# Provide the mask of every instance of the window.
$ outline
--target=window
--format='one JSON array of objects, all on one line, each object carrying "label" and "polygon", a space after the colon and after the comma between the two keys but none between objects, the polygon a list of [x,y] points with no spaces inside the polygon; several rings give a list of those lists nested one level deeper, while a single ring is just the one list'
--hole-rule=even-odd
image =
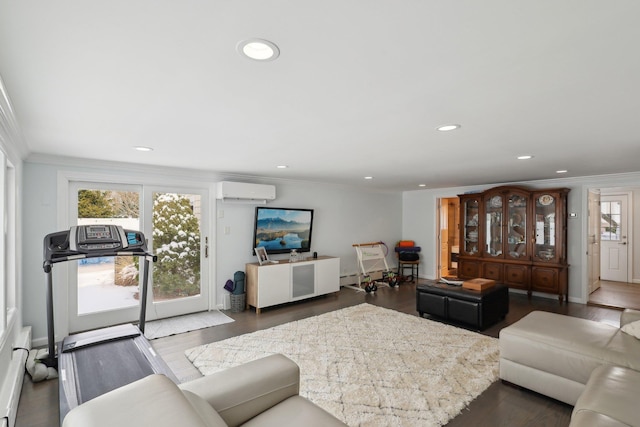
[{"label": "window", "polygon": [[0,292],[0,335],[6,328],[9,314],[14,311],[17,305],[17,293],[15,273],[15,268],[16,226],[15,221],[16,199],[16,182],[15,169],[11,163],[7,160],[3,152],[0,149],[0,165],[2,169],[2,173],[0,173],[0,198],[2,201],[0,211],[0,224],[2,224],[2,233],[0,233],[0,279],[2,292]]},{"label": "window", "polygon": [[200,295],[201,289],[200,271],[201,267],[201,234],[200,230],[201,216],[201,196],[196,194],[183,194],[175,193],[153,192],[153,233],[154,252],[158,257],[158,262],[153,264],[154,301],[175,299]]},{"label": "window", "polygon": [[621,216],[622,215],[621,208],[621,201],[601,201],[601,223],[600,227],[601,239],[607,241],[617,241],[621,240],[620,232]]},{"label": "window", "polygon": [[4,153],[0,150],[0,164],[2,171],[0,174],[0,198],[1,202],[0,211],[0,223],[2,226],[2,233],[0,233],[0,279],[2,292],[0,292],[0,335],[6,330],[7,324],[8,308],[7,299],[9,286],[7,278],[8,274],[7,270],[8,264],[6,255],[8,251],[6,250],[7,226],[7,183],[6,177],[7,173],[6,160]]},{"label": "window", "polygon": [[[17,261],[17,237],[16,222],[18,181],[15,166],[11,162],[12,158],[20,163],[19,155],[11,155],[11,149],[18,147],[21,142],[21,134],[8,95],[1,77],[0,78],[0,212],[0,224],[2,228],[0,234],[0,338],[6,330],[12,315],[16,312],[19,305],[19,294],[16,269]],[[0,347],[1,352],[4,347]]]},{"label": "window", "polygon": [[[115,309],[138,306],[139,263],[137,258],[130,256],[88,258],[77,261],[77,311],[79,315]],[[113,188],[105,189],[101,187],[88,185],[77,190],[77,225],[100,224],[108,224],[119,225],[126,229],[140,230],[139,208],[140,202],[140,192]]]}]

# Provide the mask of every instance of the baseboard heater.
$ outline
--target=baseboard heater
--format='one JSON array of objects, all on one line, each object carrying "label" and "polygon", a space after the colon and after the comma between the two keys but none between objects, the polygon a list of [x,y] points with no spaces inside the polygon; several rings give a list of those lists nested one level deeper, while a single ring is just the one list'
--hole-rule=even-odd
[{"label": "baseboard heater", "polygon": [[8,369],[6,379],[0,394],[0,407],[2,411],[0,427],[15,427],[18,406],[24,378],[25,368],[25,361],[28,355],[28,351],[31,347],[31,327],[25,327],[20,331],[18,342],[16,343],[11,355],[11,360]]}]

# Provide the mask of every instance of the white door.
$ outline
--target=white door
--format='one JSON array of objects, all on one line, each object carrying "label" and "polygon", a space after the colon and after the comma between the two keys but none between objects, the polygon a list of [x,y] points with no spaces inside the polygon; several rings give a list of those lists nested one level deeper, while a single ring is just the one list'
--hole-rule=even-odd
[{"label": "white door", "polygon": [[601,213],[600,226],[601,248],[601,279],[611,281],[628,282],[628,251],[629,243],[627,225],[628,194],[624,194],[602,195],[601,197]]},{"label": "white door", "polygon": [[440,267],[440,277],[447,276],[449,275],[449,264],[451,261],[449,258],[449,210],[448,199],[440,199],[440,206],[438,212],[438,216],[440,224],[439,230],[440,230],[438,241],[440,241],[440,260],[437,262]]},{"label": "white door", "polygon": [[[158,256],[158,261],[152,264],[149,276],[146,320],[151,320],[208,309],[208,286],[201,286],[209,281],[206,257],[206,229],[201,218],[206,218],[207,190],[160,190],[141,185],[130,185],[84,182],[71,182],[70,187],[70,225],[106,223],[120,225],[126,229],[141,230],[147,239],[149,250]],[[69,291],[68,297],[69,311],[69,332],[73,333],[123,323],[134,322],[139,318],[142,277],[144,263],[142,258],[118,256],[87,259],[68,263]]]},{"label": "white door", "polygon": [[452,259],[452,254],[456,254],[459,252],[458,247],[458,242],[459,226],[458,222],[459,202],[458,198],[441,198],[437,207],[436,217],[438,222],[438,253],[439,277],[443,277],[458,274],[454,272],[457,268],[457,262]]},{"label": "white door", "polygon": [[208,244],[205,219],[208,218],[208,200],[206,190],[153,188],[146,187],[145,192],[145,210],[152,215],[144,229],[145,235],[149,236],[149,247],[158,258],[157,262],[153,264],[150,281],[153,285],[147,312],[148,320],[164,318],[208,309],[208,286],[202,284],[209,283],[207,263],[208,253]]},{"label": "white door", "polygon": [[588,259],[588,273],[589,295],[600,287],[600,222],[601,218],[600,205],[600,192],[589,189],[588,196],[588,231],[587,235]]}]

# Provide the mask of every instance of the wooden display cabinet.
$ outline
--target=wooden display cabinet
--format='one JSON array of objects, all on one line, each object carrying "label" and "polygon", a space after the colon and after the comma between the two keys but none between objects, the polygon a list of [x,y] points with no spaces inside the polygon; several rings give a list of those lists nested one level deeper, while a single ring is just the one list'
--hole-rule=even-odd
[{"label": "wooden display cabinet", "polygon": [[460,227],[460,238],[461,244],[458,267],[459,276],[463,279],[479,277],[496,280],[513,288],[526,290],[529,296],[533,291],[558,294],[559,301],[568,300],[568,269],[566,249],[567,243],[567,195],[570,189],[562,188],[543,190],[532,190],[515,186],[501,186],[478,193],[459,195],[461,216]]}]

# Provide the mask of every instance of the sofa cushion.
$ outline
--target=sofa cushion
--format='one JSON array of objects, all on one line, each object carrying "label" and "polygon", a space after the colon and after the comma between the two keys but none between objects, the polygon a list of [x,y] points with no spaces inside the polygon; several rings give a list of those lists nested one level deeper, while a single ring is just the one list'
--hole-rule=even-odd
[{"label": "sofa cushion", "polygon": [[637,321],[633,322],[632,322],[622,326],[621,330],[625,333],[635,337],[636,338],[640,339],[640,320]]},{"label": "sofa cushion", "polygon": [[220,425],[203,418],[194,408],[190,402],[175,384],[165,376],[155,374],[142,379],[97,397],[71,410],[65,417],[63,421],[63,427],[107,427],[142,426],[165,427],[185,426],[196,427],[216,427]]},{"label": "sofa cushion", "polygon": [[293,396],[250,420],[242,426],[249,427],[280,427],[285,426],[318,427],[343,427],[346,425],[327,412],[301,396]]},{"label": "sofa cushion", "polygon": [[626,309],[621,313],[620,318],[620,325],[621,327],[627,324],[640,320],[640,310],[628,309]]},{"label": "sofa cushion", "polygon": [[194,409],[202,419],[206,422],[208,426],[213,427],[227,427],[226,423],[218,413],[204,400],[199,396],[189,391],[183,391],[183,393]]},{"label": "sofa cushion", "polygon": [[609,366],[603,365],[593,371],[585,389],[575,405],[570,426],[640,426],[638,407],[640,391],[640,372],[617,366]]},{"label": "sofa cushion", "polygon": [[205,400],[223,419],[228,425],[233,427],[241,425],[256,415],[278,404],[285,399],[298,394],[299,388],[299,366],[281,354],[274,354],[269,356],[223,370],[189,382],[180,384],[179,388],[193,393]]},{"label": "sofa cushion", "polygon": [[606,415],[595,412],[585,410],[578,413],[571,418],[571,422],[569,427],[586,427],[590,426],[597,427],[629,427],[629,425],[618,421]]},{"label": "sofa cushion", "polygon": [[599,322],[546,312],[534,311],[510,326],[500,331],[500,357],[526,366],[583,384],[586,384],[593,370],[600,365],[609,364],[629,367],[640,371],[640,342],[631,336],[621,332],[619,328]]}]

